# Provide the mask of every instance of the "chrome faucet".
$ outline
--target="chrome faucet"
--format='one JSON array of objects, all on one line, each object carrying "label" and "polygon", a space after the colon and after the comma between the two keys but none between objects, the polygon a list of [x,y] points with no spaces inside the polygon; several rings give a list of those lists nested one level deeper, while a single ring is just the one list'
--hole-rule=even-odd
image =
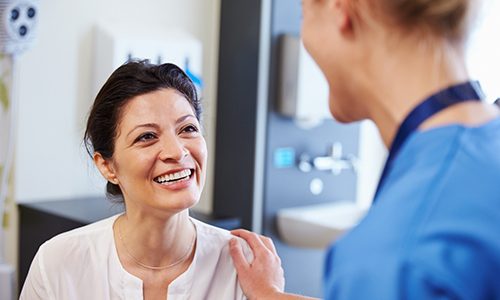
[{"label": "chrome faucet", "polygon": [[335,175],[339,175],[341,171],[347,169],[351,169],[356,172],[358,168],[359,163],[359,159],[355,155],[351,154],[347,155],[346,158],[342,157],[342,144],[336,141],[330,149],[328,156],[322,157],[318,157],[311,159],[309,155],[303,153],[299,158],[299,169],[304,172],[309,172],[313,167],[318,170],[323,171],[331,171]]}]

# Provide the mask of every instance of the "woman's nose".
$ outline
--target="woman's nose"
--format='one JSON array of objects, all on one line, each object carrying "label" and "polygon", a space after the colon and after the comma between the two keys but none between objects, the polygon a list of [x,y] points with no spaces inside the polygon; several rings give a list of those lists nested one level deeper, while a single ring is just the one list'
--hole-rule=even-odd
[{"label": "woman's nose", "polygon": [[162,144],[162,147],[159,158],[163,161],[172,160],[177,162],[182,161],[183,158],[187,156],[189,152],[185,146],[186,145],[176,138],[172,138],[174,139],[165,139]]}]

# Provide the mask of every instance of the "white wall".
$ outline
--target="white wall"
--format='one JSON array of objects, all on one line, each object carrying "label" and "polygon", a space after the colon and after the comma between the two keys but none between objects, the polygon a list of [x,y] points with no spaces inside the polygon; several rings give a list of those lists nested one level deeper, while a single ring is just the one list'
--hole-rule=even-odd
[{"label": "white wall", "polygon": [[[162,28],[167,31],[171,28],[182,28],[202,41],[204,50],[203,74],[205,85],[203,94],[206,109],[205,122],[206,127],[205,135],[209,144],[209,151],[213,149],[214,133],[213,134],[217,68],[220,0],[168,0],[130,1],[110,0],[106,1],[94,0],[41,0],[39,34],[38,45],[21,56],[20,63],[19,97],[20,102],[16,159],[15,194],[18,202],[28,202],[103,195],[104,182],[93,166],[81,143],[84,128],[85,116],[93,100],[92,85],[93,26],[100,22],[119,24],[137,24],[141,26],[154,26]],[[213,163],[209,163],[207,187],[204,195],[211,195],[212,178],[211,173]],[[211,210],[211,199],[205,196],[199,206],[199,210],[207,211]]]},{"label": "white wall", "polygon": [[359,206],[363,208],[368,208],[371,206],[376,189],[388,155],[388,150],[383,142],[377,127],[371,120],[366,120],[361,122],[359,140],[359,166],[357,174],[357,182],[356,201]]},{"label": "white wall", "polygon": [[500,35],[499,31],[500,27],[500,1],[496,0],[484,0],[484,5],[480,13],[480,18],[475,27],[473,33],[470,38],[467,56],[470,73],[471,77],[480,81],[487,98],[488,103],[500,98]]}]

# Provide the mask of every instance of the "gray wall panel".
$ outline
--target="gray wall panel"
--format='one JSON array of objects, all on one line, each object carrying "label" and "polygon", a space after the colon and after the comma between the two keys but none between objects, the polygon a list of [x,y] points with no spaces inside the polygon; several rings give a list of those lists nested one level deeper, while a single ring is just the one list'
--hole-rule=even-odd
[{"label": "gray wall panel", "polygon": [[[284,169],[278,169],[273,166],[273,154],[275,149],[283,147],[294,147],[298,156],[305,151],[312,156],[325,156],[328,152],[329,147],[336,141],[342,142],[344,148],[342,153],[358,155],[359,124],[344,125],[332,120],[326,121],[319,127],[309,130],[299,129],[291,119],[279,116],[273,110],[276,106],[279,60],[279,38],[283,33],[300,36],[301,16],[301,0],[274,0],[273,5],[272,32],[269,95],[269,107],[268,132],[266,150],[266,169],[264,203],[264,234],[273,238],[282,261],[286,279],[286,291],[316,297],[322,297],[322,276],[325,251],[304,249],[288,246],[280,240],[276,227],[276,213],[283,208],[315,204],[340,200],[347,200],[354,201],[356,194],[356,177],[353,171],[347,170],[336,176],[324,171],[312,171],[308,173],[301,172],[297,167]],[[321,178],[325,184],[322,194],[315,196],[309,192],[309,183],[314,178]]]},{"label": "gray wall panel", "polygon": [[[324,171],[312,171],[304,174],[296,167],[280,169],[273,166],[273,152],[280,147],[293,147],[298,155],[305,152],[313,156],[325,156],[334,142],[340,141],[343,145],[343,153],[358,155],[359,124],[344,125],[332,120],[325,121],[321,126],[310,130],[300,129],[291,119],[283,117],[275,113],[278,80],[279,38],[282,33],[300,35],[301,11],[300,0],[273,0],[272,9],[270,52],[267,128],[266,135],[264,176],[256,178],[264,182],[263,233],[273,238],[282,261],[286,279],[286,291],[316,297],[322,297],[322,276],[325,251],[296,248],[285,244],[280,240],[276,227],[276,213],[283,208],[315,204],[341,200],[355,201],[356,193],[356,177],[353,171],[347,170],[336,176]],[[215,161],[214,212],[215,216],[237,216],[241,218],[243,227],[252,229],[252,208],[254,180],[255,144],[257,104],[259,53],[259,34],[261,18],[261,1],[235,0],[222,0],[218,92],[216,146]],[[320,178],[324,183],[324,191],[319,195],[312,195],[309,190],[309,183],[314,178]]]},{"label": "gray wall panel", "polygon": [[214,214],[219,217],[229,217],[236,216],[240,217],[244,228],[250,229],[252,218],[253,176],[255,149],[255,133],[257,82],[259,51],[260,1],[232,0],[222,0],[221,7],[221,19],[218,90],[214,182]]}]

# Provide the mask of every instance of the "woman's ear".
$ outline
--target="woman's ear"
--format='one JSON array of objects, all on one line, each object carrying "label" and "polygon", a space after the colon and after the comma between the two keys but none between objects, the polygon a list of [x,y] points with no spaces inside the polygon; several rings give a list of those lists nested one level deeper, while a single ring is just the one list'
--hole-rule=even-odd
[{"label": "woman's ear", "polygon": [[111,161],[109,160],[104,159],[102,155],[98,152],[94,152],[93,159],[96,166],[99,170],[100,172],[103,176],[105,178],[110,182],[114,184],[118,184],[119,182],[113,169],[113,167]]}]

